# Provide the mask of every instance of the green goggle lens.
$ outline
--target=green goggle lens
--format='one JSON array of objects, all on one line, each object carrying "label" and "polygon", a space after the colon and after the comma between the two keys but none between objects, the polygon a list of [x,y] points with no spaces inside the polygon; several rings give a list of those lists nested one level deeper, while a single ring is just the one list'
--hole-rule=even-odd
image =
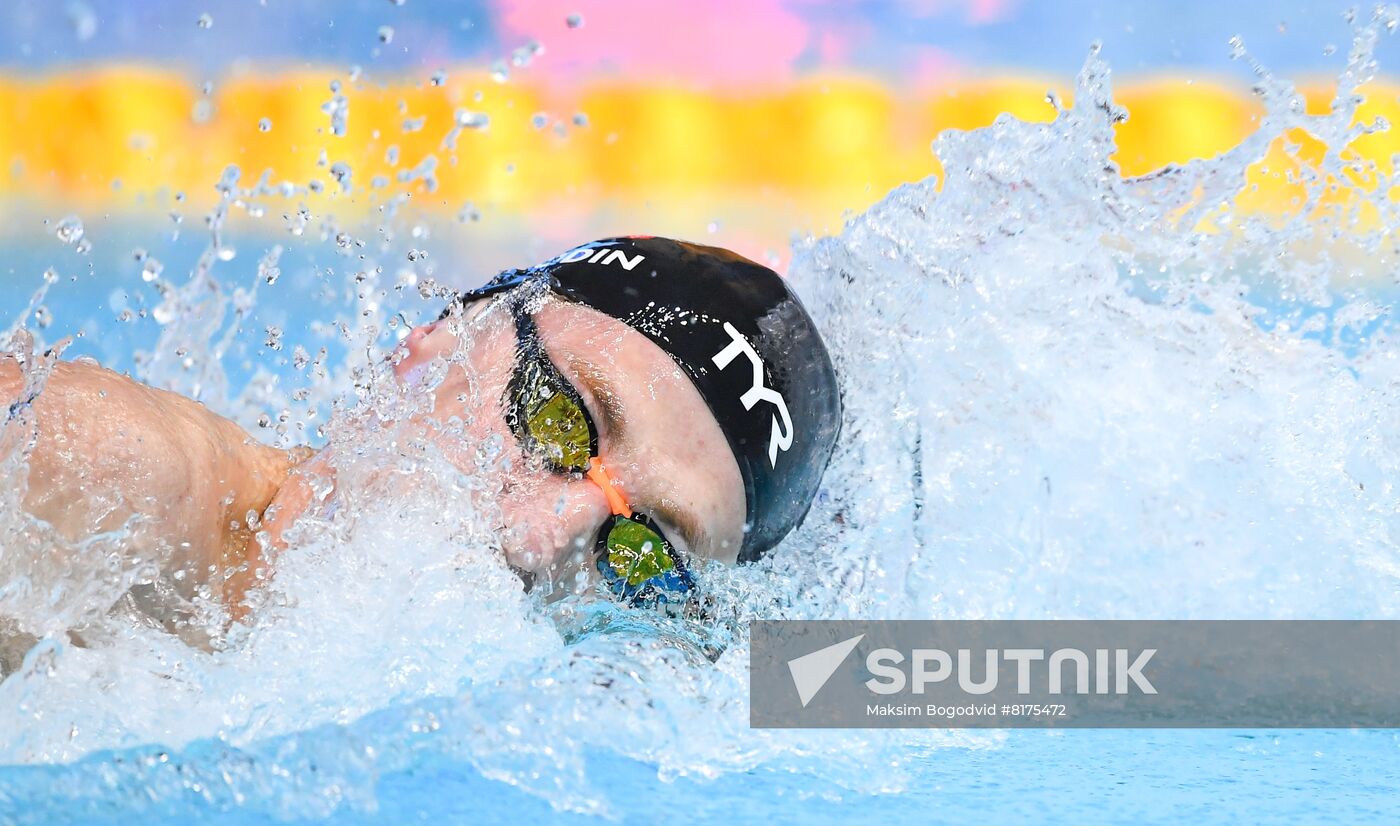
[{"label": "green goggle lens", "polygon": [[616,519],[605,537],[609,566],[631,586],[638,586],[650,579],[661,576],[673,570],[675,566],[664,540],[658,532],[639,522],[623,517]]},{"label": "green goggle lens", "polygon": [[583,472],[588,468],[593,449],[592,429],[582,404],[562,389],[539,363],[526,368],[516,395],[517,412],[512,423],[528,445],[553,464],[568,471]]}]

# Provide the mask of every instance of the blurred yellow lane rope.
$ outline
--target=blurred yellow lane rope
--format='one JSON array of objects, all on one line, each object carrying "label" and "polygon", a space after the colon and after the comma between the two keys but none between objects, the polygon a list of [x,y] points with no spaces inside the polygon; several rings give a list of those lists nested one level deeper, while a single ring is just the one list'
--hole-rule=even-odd
[{"label": "blurred yellow lane rope", "polygon": [[[1068,83],[1027,79],[986,80],[913,95],[854,77],[812,78],[785,89],[714,93],[632,85],[593,85],[560,100],[525,83],[498,84],[482,73],[449,71],[442,83],[387,84],[341,81],[348,114],[343,136],[332,131],[333,72],[313,70],[218,80],[208,92],[178,73],[127,67],[100,67],[40,78],[0,77],[0,197],[68,201],[125,209],[187,192],[191,207],[210,202],[223,167],[237,163],[246,185],[268,171],[271,183],[319,181],[330,199],[341,190],[330,170],[336,161],[349,165],[355,194],[339,202],[345,211],[367,210],[396,192],[410,191],[419,206],[458,210],[465,202],[487,205],[500,212],[527,211],[544,202],[602,198],[621,203],[707,201],[758,192],[795,201],[816,220],[830,220],[846,209],[863,209],[897,184],[941,172],[929,143],[941,130],[984,127],[1005,111],[1027,120],[1050,120],[1054,113],[1044,93]],[[1123,85],[1115,97],[1132,115],[1119,129],[1117,162],[1125,176],[1226,151],[1254,130],[1261,109],[1243,92],[1215,83],[1162,80]],[[1253,169],[1247,196],[1254,209],[1285,209],[1291,194],[1282,153],[1275,168]],[[1358,139],[1351,148],[1388,173],[1400,136],[1393,131]],[[1397,89],[1375,84],[1360,117],[1400,120]],[[1322,83],[1305,90],[1311,108],[1325,108],[1332,91]],[[418,166],[435,157],[435,169]]]}]

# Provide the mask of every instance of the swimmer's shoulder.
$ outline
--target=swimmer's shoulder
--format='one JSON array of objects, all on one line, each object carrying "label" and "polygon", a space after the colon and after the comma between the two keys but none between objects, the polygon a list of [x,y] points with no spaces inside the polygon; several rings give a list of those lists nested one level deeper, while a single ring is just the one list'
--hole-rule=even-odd
[{"label": "swimmer's shoulder", "polygon": [[40,422],[39,450],[68,446],[94,469],[109,468],[116,472],[142,468],[155,490],[181,495],[193,481],[205,477],[218,486],[238,489],[236,500],[269,498],[295,464],[305,458],[303,452],[280,450],[260,443],[235,422],[182,395],[150,386],[89,359],[58,362],[36,395],[33,381],[28,388],[13,358],[0,359],[0,399],[8,406],[31,405]]},{"label": "swimmer's shoulder", "polygon": [[[80,397],[91,396],[99,400],[112,390],[138,394],[155,390],[128,376],[104,367],[89,357],[70,361],[60,361],[54,364],[48,376],[31,383],[32,388],[40,391],[40,395],[47,394]],[[13,354],[0,354],[0,398],[14,402],[26,385],[26,374]]]}]

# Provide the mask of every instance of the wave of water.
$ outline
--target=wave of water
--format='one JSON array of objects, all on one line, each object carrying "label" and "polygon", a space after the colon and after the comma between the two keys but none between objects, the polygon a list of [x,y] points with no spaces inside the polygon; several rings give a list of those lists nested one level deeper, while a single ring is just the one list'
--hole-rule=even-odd
[{"label": "wave of water", "polygon": [[[599,754],[639,762],[664,779],[714,780],[753,770],[791,772],[861,794],[898,791],[915,782],[918,762],[937,750],[995,748],[1002,738],[988,733],[760,731],[748,728],[747,617],[1054,618],[1395,617],[1399,611],[1400,359],[1390,317],[1395,218],[1385,175],[1357,184],[1345,146],[1370,126],[1353,126],[1359,87],[1375,73],[1374,44],[1398,19],[1385,10],[1360,27],[1330,115],[1308,116],[1294,87],[1255,66],[1265,114],[1255,134],[1226,155],[1123,180],[1112,163],[1114,124],[1125,115],[1111,100],[1109,67],[1093,53],[1077,81],[1073,103],[1044,125],[1003,117],[987,129],[944,134],[934,144],[947,176],[900,187],[834,237],[799,240],[790,275],[828,337],[844,385],[845,436],[809,520],[762,565],[705,571],[727,623],[711,631],[572,598],[548,605],[521,592],[491,535],[492,445],[478,445],[476,472],[413,440],[411,403],[392,396],[378,367],[390,339],[391,292],[369,268],[340,304],[348,355],[278,384],[260,376],[234,395],[219,360],[235,316],[257,298],[219,287],[217,238],[187,284],[164,291],[161,340],[143,364],[146,379],[198,395],[252,427],[267,407],[322,404],[332,418],[325,432],[345,506],[299,532],[251,620],[213,651],[193,648],[106,606],[134,574],[127,567],[49,570],[16,558],[40,530],[7,503],[0,557],[9,576],[64,583],[64,619],[88,622],[86,647],[32,618],[40,608],[0,593],[0,607],[27,612],[38,642],[0,688],[0,762],[0,795],[12,812],[171,817],[214,809],[300,818],[375,806],[377,778],[444,760],[526,791],[558,809],[606,815],[638,810],[600,769]],[[1320,164],[1292,152],[1307,201],[1280,214],[1249,211],[1237,202],[1248,173],[1300,130],[1331,147]],[[1325,214],[1313,209],[1335,184],[1374,212]],[[5,461],[21,461],[21,421],[6,426]]]}]

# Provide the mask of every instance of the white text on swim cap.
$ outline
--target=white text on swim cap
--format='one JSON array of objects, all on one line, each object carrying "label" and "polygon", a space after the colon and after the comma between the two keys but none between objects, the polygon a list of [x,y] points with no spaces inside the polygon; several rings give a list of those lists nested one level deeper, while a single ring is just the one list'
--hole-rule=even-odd
[{"label": "white text on swim cap", "polygon": [[741,353],[746,356],[752,367],[752,386],[739,398],[745,409],[750,411],[760,401],[765,401],[777,407],[777,414],[773,418],[768,454],[771,467],[775,467],[777,454],[780,450],[785,451],[791,447],[793,436],[792,422],[784,399],[778,392],[763,385],[764,366],[759,356],[739,331],[730,322],[724,322],[724,330],[733,340],[712,358],[713,362],[722,371]]},{"label": "white text on swim cap", "polygon": [[629,271],[633,269],[646,258],[642,253],[630,258],[621,250],[605,248],[582,247],[564,254],[558,258],[558,263],[574,263],[587,260],[587,263],[608,265],[619,264]]}]

